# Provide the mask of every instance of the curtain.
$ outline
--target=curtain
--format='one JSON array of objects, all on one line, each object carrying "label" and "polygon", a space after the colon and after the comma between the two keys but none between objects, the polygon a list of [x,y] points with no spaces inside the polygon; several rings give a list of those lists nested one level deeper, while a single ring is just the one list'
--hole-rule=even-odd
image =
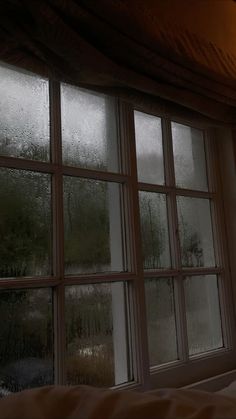
[{"label": "curtain", "polygon": [[0,61],[38,73],[43,76],[113,94],[139,105],[148,102],[154,109],[160,107],[164,109],[187,109],[221,122],[234,124],[236,120],[236,49],[234,35],[236,36],[236,3],[232,0],[216,2],[206,0],[202,1],[151,0],[0,0]]}]

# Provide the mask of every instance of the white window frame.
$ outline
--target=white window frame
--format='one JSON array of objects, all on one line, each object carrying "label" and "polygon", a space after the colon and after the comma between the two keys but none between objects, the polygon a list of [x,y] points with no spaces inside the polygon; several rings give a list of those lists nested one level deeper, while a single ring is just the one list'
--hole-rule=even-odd
[{"label": "white window frame", "polygon": [[[163,141],[165,158],[166,186],[139,183],[137,177],[137,167],[135,146],[134,106],[121,100],[117,100],[117,119],[119,131],[120,149],[122,157],[122,173],[105,172],[62,165],[60,90],[60,83],[56,81],[49,81],[50,105],[51,163],[4,156],[0,156],[0,167],[35,171],[52,175],[53,250],[53,276],[29,278],[0,279],[0,289],[12,289],[42,287],[52,287],[54,291],[55,384],[65,384],[65,319],[63,314],[65,305],[65,285],[73,285],[121,281],[130,283],[130,335],[134,381],[114,388],[135,388],[144,390],[168,386],[179,387],[233,369],[236,365],[235,357],[236,351],[235,323],[233,306],[232,289],[236,299],[236,288],[231,285],[232,271],[236,272],[235,260],[227,248],[227,240],[230,236],[236,245],[236,230],[233,237],[228,223],[225,222],[225,212],[231,213],[228,220],[232,222],[232,212],[230,212],[230,196],[236,192],[231,188],[226,194],[223,190],[220,175],[227,165],[223,162],[219,163],[219,148],[224,148],[216,129],[210,129],[211,121],[196,122],[176,115],[169,116],[164,112],[149,112],[148,106],[135,109],[141,112],[150,113],[162,118]],[[222,311],[222,319],[225,347],[188,359],[187,341],[183,288],[180,281],[178,287],[179,322],[178,337],[181,342],[181,360],[149,369],[149,365],[144,278],[156,276],[156,278],[164,276],[182,278],[183,271],[195,274],[220,274],[222,278],[220,296]],[[127,253],[126,257],[127,261],[128,271],[119,273],[99,274],[64,276],[64,261],[63,198],[63,175],[123,183],[123,206]],[[195,197],[207,197],[214,200],[214,241],[220,243],[217,254],[218,268],[198,268],[180,269],[180,248],[175,232],[178,228],[175,198],[176,194]],[[171,251],[176,263],[175,268],[144,272],[143,266],[138,193],[139,189],[151,191],[162,192],[168,195],[168,214],[172,228],[170,232]],[[174,170],[170,120],[204,130],[206,143],[206,156],[209,169],[209,193],[176,188],[174,184]],[[226,201],[227,211],[222,203],[222,195]],[[233,178],[231,171],[226,176]]]}]

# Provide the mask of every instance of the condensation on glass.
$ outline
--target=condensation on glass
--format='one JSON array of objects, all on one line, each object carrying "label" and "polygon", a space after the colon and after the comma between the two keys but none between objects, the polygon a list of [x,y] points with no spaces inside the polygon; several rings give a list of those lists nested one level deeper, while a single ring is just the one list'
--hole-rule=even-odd
[{"label": "condensation on glass", "polygon": [[119,282],[114,283],[108,283],[70,286],[66,286],[65,308],[66,330],[66,375],[68,384],[83,384],[97,386],[111,386],[127,382],[131,379],[131,363],[129,357],[128,328],[126,315],[127,287],[125,283]]},{"label": "condensation on glass", "polygon": [[124,271],[123,254],[122,233],[120,207],[120,191],[121,185],[115,183],[78,178],[65,176],[64,181],[64,212],[65,234],[65,274],[71,274],[119,271]]},{"label": "condensation on glass", "polygon": [[178,215],[180,239],[182,259],[182,267],[215,267],[215,259],[213,241],[211,216],[210,205],[210,201],[207,199],[178,196],[177,199]]},{"label": "condensation on glass", "polygon": [[51,274],[51,255],[52,251],[51,247],[51,179],[50,175],[21,170],[0,168],[0,273],[0,277],[6,277],[39,276]]},{"label": "condensation on glass", "polygon": [[6,66],[0,66],[0,155],[10,156],[36,160],[48,161],[50,157],[49,132],[49,94],[48,81],[35,75],[18,71]]},{"label": "condensation on glass", "polygon": [[166,203],[166,195],[152,192],[140,191],[139,194],[139,200],[140,212],[142,241],[143,257],[144,269],[150,269],[167,268],[171,266],[170,251],[169,240],[168,225]]},{"label": "condensation on glass", "polygon": [[189,350],[189,354],[192,355],[198,354],[223,347],[222,329],[221,322],[221,317],[219,299],[218,283],[216,275],[207,275],[203,276],[198,276],[186,277],[184,281],[185,302],[186,306],[188,340]]},{"label": "condensation on glass", "polygon": [[145,290],[147,314],[148,338],[150,366],[156,366],[179,359],[178,358],[177,342],[175,308],[174,287],[172,278],[154,278],[145,280]]},{"label": "condensation on glass", "polygon": [[197,190],[207,191],[208,187],[206,167],[206,162],[203,133],[201,130],[173,122],[171,123],[172,131],[174,161],[176,185],[179,187]]},{"label": "condensation on glass", "polygon": [[119,172],[118,149],[118,142],[116,116],[116,104],[115,99],[94,93],[68,85],[62,83],[61,88],[61,109],[62,131],[62,140],[63,160],[64,164],[99,170],[115,172]]},{"label": "condensation on glass", "polygon": [[53,366],[53,333],[52,310],[52,294],[51,289],[45,288],[40,289],[0,290],[0,394],[5,394],[9,392],[15,392],[34,387],[49,385],[53,384],[54,379]]},{"label": "condensation on glass", "polygon": [[163,157],[162,134],[161,118],[136,111],[134,112],[135,128],[136,150],[137,159],[138,181],[153,184],[164,184],[164,161]]}]

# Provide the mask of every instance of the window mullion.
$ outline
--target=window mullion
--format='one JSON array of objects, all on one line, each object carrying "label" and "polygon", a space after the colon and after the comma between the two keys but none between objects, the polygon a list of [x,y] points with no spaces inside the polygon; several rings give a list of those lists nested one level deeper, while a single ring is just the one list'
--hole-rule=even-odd
[{"label": "window mullion", "polygon": [[55,358],[55,380],[56,384],[65,384],[65,310],[64,273],[64,236],[63,213],[63,184],[62,161],[61,127],[60,102],[60,83],[52,81],[50,83],[50,100],[51,144],[51,159],[56,168],[52,179],[52,206],[53,228],[53,275],[60,279],[60,284],[54,288],[54,324]]},{"label": "window mullion", "polygon": [[131,328],[133,328],[132,339],[133,357],[135,354],[134,365],[136,370],[137,379],[141,384],[143,389],[148,389],[150,378],[149,366],[148,343],[147,330],[146,309],[143,266],[142,259],[142,250],[140,224],[138,188],[135,143],[134,120],[133,108],[129,105],[122,102],[120,106],[121,141],[126,139],[126,150],[127,161],[131,164],[125,168],[129,170],[129,176],[127,184],[128,200],[128,209],[127,214],[128,218],[131,265],[131,269],[135,271],[136,276],[133,282],[132,293],[132,299],[133,303],[132,308],[132,323]]},{"label": "window mullion", "polygon": [[171,189],[167,197],[168,220],[169,224],[169,230],[172,261],[172,266],[177,270],[178,274],[174,277],[175,295],[176,320],[178,348],[180,360],[187,361],[188,359],[188,345],[187,332],[186,313],[183,283],[183,277],[181,273],[181,251],[179,238],[177,204],[176,200],[175,181],[174,162],[171,129],[171,123],[169,119],[165,118],[162,123],[163,129],[163,144],[165,167],[165,175],[166,183]]}]

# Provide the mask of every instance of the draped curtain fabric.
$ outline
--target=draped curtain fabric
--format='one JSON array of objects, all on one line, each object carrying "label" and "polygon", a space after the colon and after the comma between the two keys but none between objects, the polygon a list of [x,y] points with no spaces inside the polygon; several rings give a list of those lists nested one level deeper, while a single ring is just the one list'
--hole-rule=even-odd
[{"label": "draped curtain fabric", "polygon": [[235,124],[236,118],[236,51],[234,35],[234,22],[236,28],[236,3],[232,0],[216,1],[144,0],[0,0],[0,60],[55,79],[108,92],[124,98],[137,104],[148,102],[154,107],[162,105],[163,109],[176,106],[189,109],[218,121]]}]

